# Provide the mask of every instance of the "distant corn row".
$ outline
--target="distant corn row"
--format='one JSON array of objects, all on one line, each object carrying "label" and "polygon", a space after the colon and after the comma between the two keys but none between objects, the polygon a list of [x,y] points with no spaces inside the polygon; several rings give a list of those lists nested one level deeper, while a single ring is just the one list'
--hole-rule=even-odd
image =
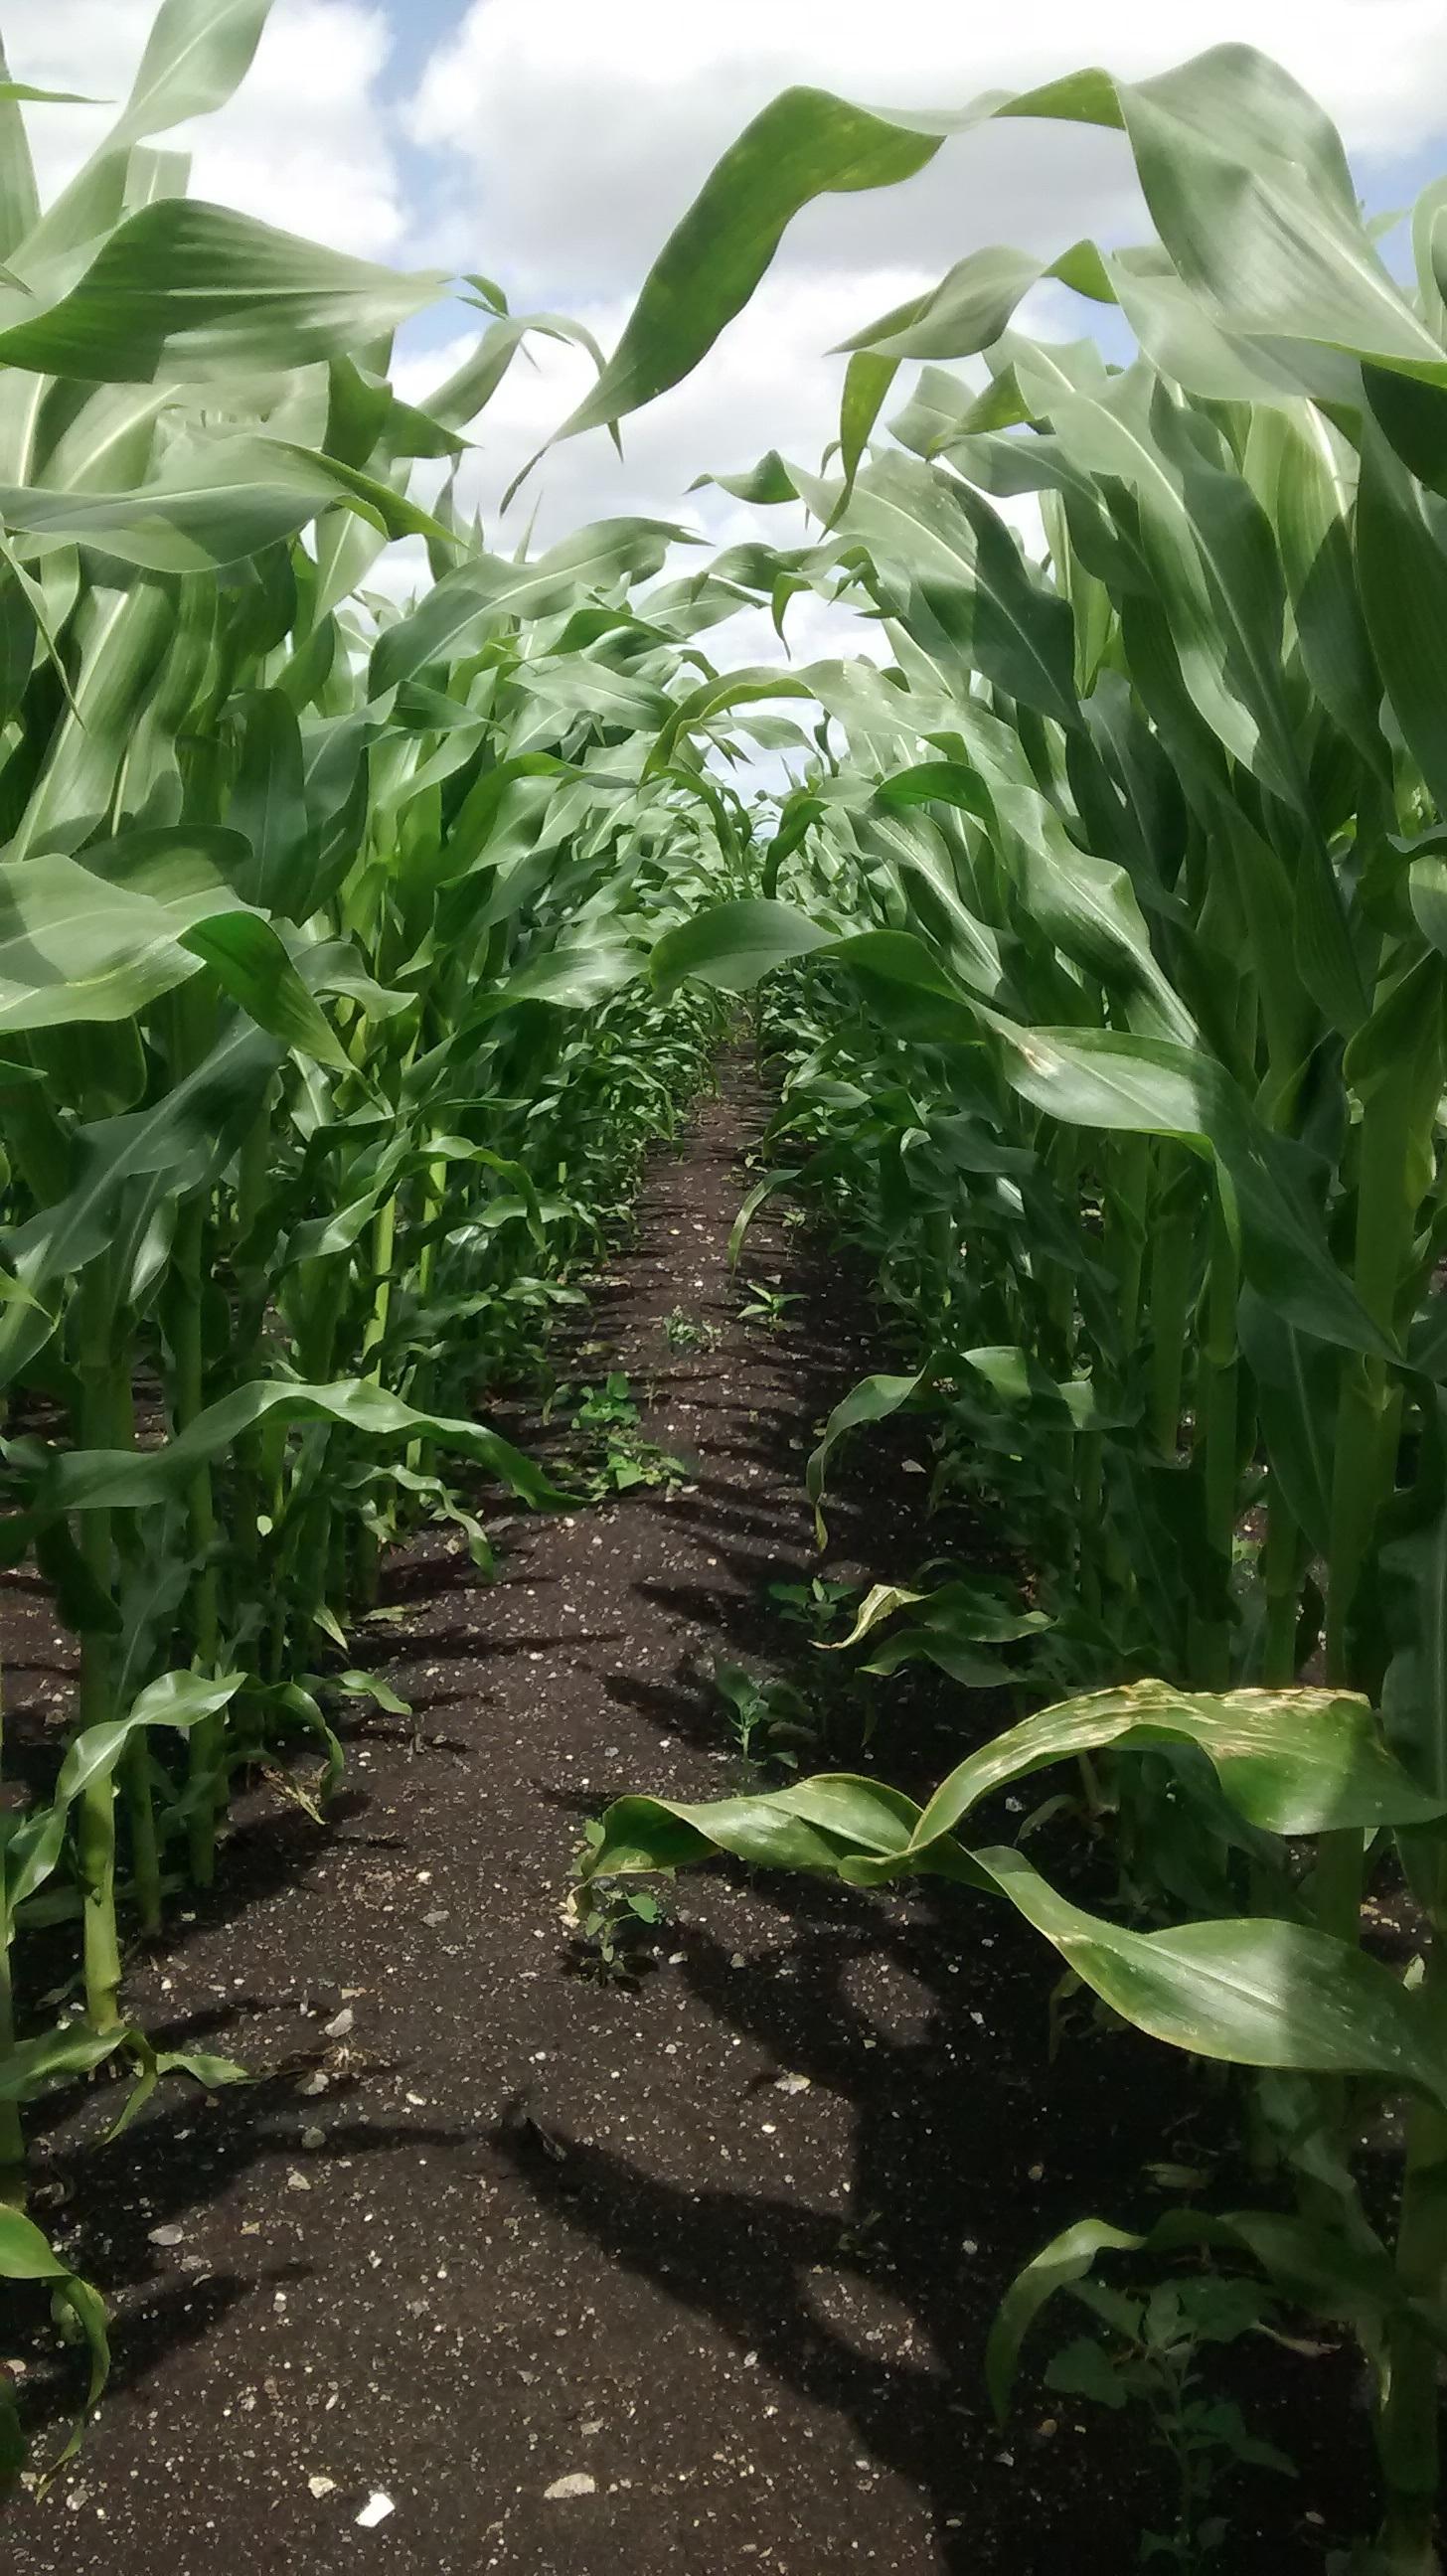
[{"label": "distant corn row", "polygon": [[[487,1385],[530,1362],[603,1244],[650,1136],[669,1128],[718,1034],[713,996],[654,997],[642,974],[656,934],[748,880],[749,810],[703,763],[712,672],[691,638],[751,596],[708,574],[657,582],[674,529],[633,519],[582,530],[532,562],[489,553],[451,505],[466,433],[531,328],[485,283],[465,287],[480,334],[472,357],[420,407],[387,383],[391,333],[446,284],[366,265],[185,196],[186,164],[146,139],[226,99],[249,66],[269,0],[167,0],[113,130],[54,205],[38,207],[22,113],[64,117],[65,104],[0,86],[0,1373],[9,1412],[0,1461],[4,1561],[37,1570],[78,1652],[73,1726],[62,1744],[11,1717],[0,1829],[0,2277],[47,2282],[91,2344],[94,2398],[106,2370],[104,2307],[23,2214],[25,2104],[109,2061],[134,2075],[126,2117],[173,2068],[211,2085],[238,2071],[212,2056],[158,2052],[124,2008],[123,1941],[159,1930],[176,1891],[209,1882],[234,1776],[275,1765],[314,1803],[338,1775],[340,1702],[387,1693],[341,1651],[399,1523],[450,1521],[487,1563],[469,1477],[546,1505],[547,1476],[475,1416]],[[29,1928],[75,1927],[76,2004],[49,2027],[24,1973]],[[409,611],[365,585],[395,537],[426,547],[433,580]],[[0,2483],[24,2458],[12,2392],[0,2368]],[[419,461],[442,496],[427,509],[408,494]]]},{"label": "distant corn row", "polygon": [[[810,1468],[816,1504],[836,1439],[903,1406],[933,1428],[937,1491],[969,1486],[1028,1571],[1029,1590],[975,1577],[871,1594],[854,1634],[880,1672],[923,1656],[965,1685],[1006,1684],[1040,1711],[963,1762],[925,1808],[871,1780],[817,1779],[717,1808],[622,1800],[589,1866],[606,1874],[728,1853],[872,1883],[925,1870],[1009,1901],[1113,2011],[1170,2044],[1262,2072],[1241,2093],[1268,2191],[1261,2208],[1187,2216],[1156,2230],[1150,2249],[1208,2248],[1294,2306],[1357,2331],[1373,2371],[1385,2517],[1370,2565],[1408,2576],[1433,2568],[1447,2227],[1447,1291],[1442,1107],[1447,963],[1447,226],[1440,184],[1419,200],[1398,276],[1364,226],[1338,135],[1309,97],[1261,56],[1233,47],[1141,84],[1090,71],[1034,94],[896,122],[802,90],[778,99],[717,169],[645,291],[624,346],[643,347],[670,299],[702,334],[719,326],[807,196],[906,177],[955,133],[993,118],[1062,117],[1123,131],[1159,238],[1140,252],[1076,244],[1053,264],[986,249],[853,339],[832,475],[771,458],[727,487],[766,506],[802,498],[819,525],[814,548],[757,555],[750,577],[778,601],[803,581],[857,598],[891,660],[753,677],[757,690],[812,696],[833,728],[784,805],[758,899],[722,902],[664,940],[654,974],[747,980],[794,960],[761,1007],[786,1082],[780,1152],[874,1255],[916,1363],[851,1395]],[[1082,1912],[1018,1849],[972,1838],[982,1799],[1071,1755],[1092,1808],[1118,1810],[1125,1918]],[[1010,2293],[989,2357],[1003,2408],[1025,2331],[1051,2291],[1141,2238],[1091,2220],[1042,2255]],[[1045,278],[1094,300],[1138,346],[1130,364],[1012,328],[1015,305]],[[1358,2190],[1366,2116],[1405,2095],[1394,2243]],[[1363,1891],[1408,1890],[1421,1943],[1405,1979],[1359,1947]],[[869,444],[898,365],[981,354],[973,380],[928,364],[886,444]]]}]

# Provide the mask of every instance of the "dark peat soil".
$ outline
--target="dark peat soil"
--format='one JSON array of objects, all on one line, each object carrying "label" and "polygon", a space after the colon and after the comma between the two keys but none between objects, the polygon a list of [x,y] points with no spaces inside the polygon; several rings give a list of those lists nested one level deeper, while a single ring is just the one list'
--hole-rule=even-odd
[{"label": "dark peat soil", "polygon": [[[713,1655],[799,1674],[812,1655],[765,1604],[765,1586],[817,1571],[802,1472],[821,1415],[882,1353],[856,1279],[772,1202],[754,1223],[744,1271],[800,1293],[784,1332],[741,1325],[725,1247],[766,1103],[737,1061],[680,1145],[651,1163],[635,1245],[618,1257],[567,1362],[575,1381],[618,1366],[652,1396],[645,1427],[694,1467],[686,1490],[506,1526],[494,1583],[433,1535],[396,1555],[386,1589],[400,1622],[370,1630],[355,1652],[413,1702],[416,1723],[371,1715],[352,1728],[348,1787],[323,1829],[267,1792],[242,1809],[216,1888],[130,1976],[131,2005],[161,2043],[223,2050],[258,2078],[209,2100],[174,2080],[117,2142],[103,2143],[116,2094],[92,2086],[37,2113],[38,2214],[114,2304],[114,2381],[81,2455],[41,2502],[23,2496],[0,2526],[0,2564],[37,2576],[208,2576],[217,2566],[404,2576],[713,2576],[717,2572],[1119,2576],[1168,2511],[1168,2482],[1140,2427],[1052,2395],[1028,2374],[1009,2430],[994,2426],[980,2374],[987,2322],[1016,2266],[1077,2215],[1143,2224],[1167,2205],[1143,2167],[1210,2161],[1216,2108],[1183,2060],[1077,2021],[1050,2062],[1051,1953],[1006,1910],[952,1889],[876,1897],[805,1881],[700,1872],[672,1886],[655,1959],[632,1990],[582,1976],[560,1906],[584,1821],[629,1787],[697,1798],[751,1785],[705,1677]],[[1367,2448],[1346,2359],[1258,2346],[1245,2374],[1253,2422],[1296,2456],[1299,2479],[1243,2474],[1228,2489],[1232,2576],[1315,2570],[1365,2509]],[[831,1574],[901,1575],[928,1550],[906,1424],[860,1444],[831,1511]],[[906,1681],[892,1686],[872,1758],[909,1786],[936,1777],[1000,1712]],[[718,1328],[714,1347],[675,1351],[661,1325],[675,1307]],[[41,2422],[58,2399],[36,2331],[23,2384]],[[20,1680],[38,1705],[64,1689],[63,1661]],[[378,2490],[393,2509],[370,2529],[355,2520]]]}]

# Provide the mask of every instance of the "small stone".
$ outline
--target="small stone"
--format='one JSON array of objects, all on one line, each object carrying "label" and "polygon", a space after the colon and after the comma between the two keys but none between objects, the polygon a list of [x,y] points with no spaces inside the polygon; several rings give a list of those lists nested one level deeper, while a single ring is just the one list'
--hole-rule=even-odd
[{"label": "small stone", "polygon": [[573,2472],[565,2475],[556,2480],[544,2490],[544,2500],[552,2501],[573,2499],[595,2494],[597,2490],[596,2478],[585,2472]]},{"label": "small stone", "polygon": [[299,2088],[302,2095],[308,2098],[317,2098],[328,2090],[329,2078],[324,2070],[318,2069],[311,2074]]},{"label": "small stone", "polygon": [[291,2168],[287,2175],[287,2187],[294,2191],[309,2192],[312,2188],[311,2180],[295,2168]]},{"label": "small stone", "polygon": [[395,2508],[393,2500],[383,2490],[372,2491],[366,2504],[354,2519],[356,2528],[373,2529],[391,2515]]},{"label": "small stone", "polygon": [[148,2231],[148,2242],[159,2247],[171,2248],[182,2243],[184,2238],[184,2231],[181,2225],[174,2223],[166,2223]]},{"label": "small stone", "polygon": [[301,2131],[301,2144],[306,2150],[315,2151],[326,2145],[326,2132],[322,2127],[310,2126]]},{"label": "small stone", "polygon": [[355,2015],[349,2006],[339,2011],[334,2018],[324,2025],[325,2036],[338,2040],[345,2037],[353,2030]]},{"label": "small stone", "polygon": [[318,2500],[335,2491],[337,2482],[325,2474],[314,2474],[308,2478],[308,2487],[313,2498]]},{"label": "small stone", "polygon": [[798,2073],[785,2073],[775,2079],[775,2088],[788,2095],[797,2095],[811,2088],[811,2079],[806,2075]]}]

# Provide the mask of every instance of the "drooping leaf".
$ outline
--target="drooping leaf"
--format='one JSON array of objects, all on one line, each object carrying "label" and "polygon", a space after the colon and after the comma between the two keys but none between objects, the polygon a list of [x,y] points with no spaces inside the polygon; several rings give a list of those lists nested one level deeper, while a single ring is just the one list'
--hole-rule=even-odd
[{"label": "drooping leaf", "polygon": [[393,328],[435,299],[446,280],[440,271],[403,274],[321,247],[219,205],[170,197],[139,210],[116,227],[78,282],[45,312],[0,330],[0,365],[109,383],[144,383],[163,375],[196,379],[248,369],[297,368],[326,359]]}]

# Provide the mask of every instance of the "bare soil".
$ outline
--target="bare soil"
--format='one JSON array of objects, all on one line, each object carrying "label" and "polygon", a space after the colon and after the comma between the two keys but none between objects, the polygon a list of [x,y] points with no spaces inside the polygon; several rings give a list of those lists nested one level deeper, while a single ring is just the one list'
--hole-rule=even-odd
[{"label": "bare soil", "polygon": [[[1140,2427],[1051,2395],[1028,2373],[1009,2429],[994,2425],[980,2371],[988,2319],[1016,2266],[1074,2216],[1143,2224],[1170,2203],[1143,2169],[1153,2160],[1211,2165],[1218,2109],[1186,2061],[1076,2014],[1051,2060],[1052,1954],[1005,1910],[953,1889],[883,1895],[715,1870],[676,1883],[650,1964],[632,1989],[585,1976],[559,1910],[584,1821],[630,1787],[696,1798],[751,1784],[706,1677],[712,1655],[811,1678],[824,1662],[766,1606],[765,1586],[817,1571],[802,1470],[821,1415],[885,1351],[853,1272],[770,1203],[751,1233],[745,1272],[801,1293],[779,1333],[740,1324],[725,1249],[766,1103],[738,1064],[677,1150],[655,1156],[638,1219],[567,1365],[596,1384],[611,1363],[654,1396],[645,1427],[692,1466],[688,1489],[506,1526],[494,1582],[430,1534],[391,1561],[386,1597],[401,1621],[370,1628],[354,1652],[413,1703],[416,1721],[365,1715],[351,1729],[349,1785],[323,1827],[264,1789],[243,1808],[212,1897],[192,1903],[129,1978],[132,2007],[162,2043],[224,2050],[257,2079],[211,2098],[173,2081],[117,2142],[102,2142],[118,2098],[104,2083],[52,2101],[37,2147],[37,2212],[114,2304],[115,2377],[82,2454],[41,2503],[22,2496],[0,2529],[0,2563],[53,2576],[211,2576],[217,2565],[419,2576],[711,2576],[718,2570],[1119,2574],[1168,2510],[1168,2482]],[[1228,2364],[1259,2428],[1297,2457],[1299,2480],[1243,2473],[1227,2492],[1232,2576],[1314,2570],[1366,2511],[1367,2447],[1347,2361],[1264,2346]],[[831,1515],[830,1572],[870,1580],[907,1570],[929,1548],[907,1422],[860,1444]],[[931,1779],[1001,1716],[978,1697],[906,1680],[890,1687],[870,1760],[906,1784]],[[38,2303],[4,2330],[42,2423],[59,2404]],[[65,1684],[41,1633],[18,1696],[40,1712]],[[718,1329],[715,1347],[672,1350],[661,1324],[675,1307]],[[856,1763],[845,1705],[828,1756]],[[370,2530],[355,2520],[377,2490],[393,2509]]]}]

